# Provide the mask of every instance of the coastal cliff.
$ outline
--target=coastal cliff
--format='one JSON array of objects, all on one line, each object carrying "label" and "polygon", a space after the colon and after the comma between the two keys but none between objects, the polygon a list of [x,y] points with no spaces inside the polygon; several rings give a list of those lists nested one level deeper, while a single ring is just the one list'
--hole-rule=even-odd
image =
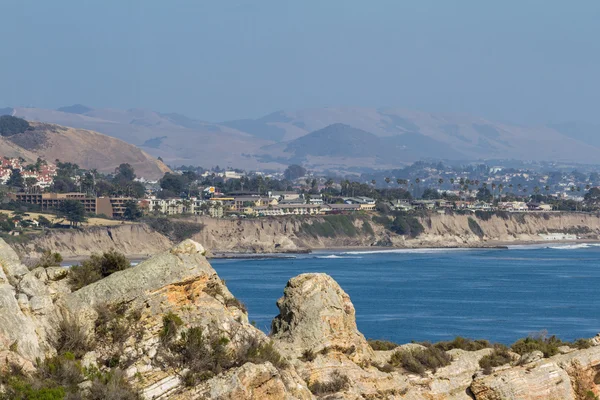
[{"label": "coastal cliff", "polygon": [[[497,353],[497,349],[487,346],[468,349],[454,348],[449,350],[413,344],[382,350],[368,342],[357,329],[354,308],[350,298],[329,275],[317,273],[303,274],[289,280],[277,304],[280,314],[274,318],[269,337],[249,323],[245,306],[232,295],[206,259],[204,247],[195,241],[187,240],[135,266],[73,291],[69,285],[71,270],[59,267],[27,269],[8,245],[0,242],[0,398],[68,398],[91,399],[108,398],[131,399],[229,399],[234,400],[326,399],[527,400],[531,399],[568,400],[594,399],[600,392],[600,335],[590,340],[579,350],[571,346],[561,346],[556,356],[533,351],[520,355],[509,351],[501,362],[485,365],[481,361]],[[434,366],[422,354],[430,354],[439,365]]]},{"label": "coastal cliff", "polygon": [[[321,249],[365,247],[388,248],[441,247],[476,247],[572,240],[598,240],[600,233],[600,215],[585,213],[507,213],[447,214],[432,213],[415,217],[423,230],[416,236],[395,234],[386,224],[386,217],[366,214],[352,215],[335,215],[312,217],[288,217],[245,219],[218,219],[203,217],[191,217],[177,221],[198,226],[191,238],[205,245],[211,254],[234,253],[261,253],[294,252]],[[79,230],[50,231],[24,244],[17,244],[13,247],[21,254],[33,257],[40,255],[43,250],[58,252],[69,259],[115,249],[132,257],[143,258],[163,251],[173,244],[174,239],[143,223],[107,227],[96,227]],[[388,217],[387,222],[392,223],[392,219]]]}]

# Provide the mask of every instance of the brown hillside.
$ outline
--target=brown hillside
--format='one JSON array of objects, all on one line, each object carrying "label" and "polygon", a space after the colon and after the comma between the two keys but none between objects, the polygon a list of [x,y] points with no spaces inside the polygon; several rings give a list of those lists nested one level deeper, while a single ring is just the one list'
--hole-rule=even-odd
[{"label": "brown hillside", "polygon": [[72,128],[51,124],[32,122],[33,130],[29,131],[6,138],[2,138],[0,142],[0,151],[7,156],[20,156],[30,161],[34,161],[38,156],[51,161],[58,159],[78,164],[81,168],[94,169],[103,172],[112,172],[120,163],[128,163],[133,166],[138,176],[153,179],[159,178],[169,170],[167,166],[138,148],[121,140],[92,131]]}]

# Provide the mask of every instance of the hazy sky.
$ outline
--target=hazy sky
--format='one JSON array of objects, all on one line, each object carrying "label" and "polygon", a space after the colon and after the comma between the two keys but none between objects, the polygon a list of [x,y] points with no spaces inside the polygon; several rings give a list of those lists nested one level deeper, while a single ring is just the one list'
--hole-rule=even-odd
[{"label": "hazy sky", "polygon": [[139,107],[165,112],[177,112],[212,121],[259,116],[280,109],[349,105],[376,107],[390,106],[440,112],[461,112],[514,122],[533,123],[573,120],[600,122],[600,1],[508,0],[499,1],[355,0],[231,0],[0,0],[0,30],[2,57],[0,61],[0,106],[29,106],[54,108],[79,102],[94,107],[132,108]]}]

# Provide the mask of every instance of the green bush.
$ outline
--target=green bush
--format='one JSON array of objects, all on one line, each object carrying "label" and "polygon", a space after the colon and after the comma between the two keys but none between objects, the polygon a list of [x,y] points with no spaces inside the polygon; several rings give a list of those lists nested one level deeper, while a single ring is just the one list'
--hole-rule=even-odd
[{"label": "green bush", "polygon": [[311,223],[305,222],[301,224],[301,231],[316,238],[323,237],[331,238],[341,236],[356,237],[359,233],[359,232],[354,225],[354,217],[346,215],[327,215],[329,216],[324,216],[319,219],[311,219]]},{"label": "green bush", "polygon": [[451,356],[441,349],[432,346],[424,349],[420,349],[400,350],[393,353],[388,363],[395,367],[401,367],[408,371],[422,375],[428,370],[435,372],[438,368],[449,365],[452,360]]},{"label": "green bush", "polygon": [[368,339],[368,343],[373,350],[380,351],[385,351],[392,350],[398,347],[399,345],[391,341],[379,340]]},{"label": "green bush", "polygon": [[397,215],[393,221],[389,229],[397,234],[412,237],[416,237],[421,234],[424,230],[423,226],[416,217],[407,215]]},{"label": "green bush", "polygon": [[508,350],[505,346],[496,346],[491,354],[485,356],[480,359],[479,364],[483,370],[485,374],[490,374],[495,366],[496,367],[510,363],[512,359]]},{"label": "green bush", "polygon": [[458,336],[451,341],[443,341],[432,345],[442,350],[447,351],[454,349],[459,349],[469,351],[477,351],[482,349],[491,347],[491,344],[486,340],[472,340]]},{"label": "green bush", "polygon": [[88,260],[84,261],[79,265],[74,265],[71,269],[69,275],[69,282],[72,290],[77,290],[110,275],[115,272],[121,271],[131,267],[131,264],[125,255],[113,249],[100,255],[95,253]]},{"label": "green bush", "polygon": [[468,225],[470,229],[473,233],[474,234],[480,238],[484,238],[484,232],[476,220],[469,216],[468,221]]},{"label": "green bush", "polygon": [[96,375],[92,381],[89,393],[85,400],[104,400],[108,399],[123,400],[141,400],[142,398],[138,392],[129,384],[123,371],[119,369],[115,369],[105,373]]},{"label": "green bush", "polygon": [[371,237],[375,233],[371,225],[368,221],[364,220],[363,222],[362,231],[364,234],[371,235]]},{"label": "green bush", "polygon": [[535,351],[541,351],[544,355],[544,357],[550,357],[558,353],[558,347],[565,345],[569,345],[569,343],[563,342],[555,336],[553,335],[547,338],[542,333],[541,335],[533,336],[521,339],[512,344],[511,349],[517,354],[521,355]]},{"label": "green bush", "polygon": [[175,220],[171,218],[163,217],[147,217],[142,220],[155,231],[160,233],[172,240],[176,242],[180,242],[191,237],[197,233],[201,232],[205,228],[203,224],[192,222]]},{"label": "green bush", "polygon": [[78,358],[82,357],[88,351],[92,350],[94,344],[92,338],[89,337],[82,325],[76,317],[68,317],[67,318],[61,319],[57,327],[56,335],[54,339],[54,346],[59,354],[72,353]]},{"label": "green bush", "polygon": [[390,229],[392,222],[392,221],[388,216],[384,215],[375,215],[372,217],[372,221],[377,224],[384,226],[386,229]]},{"label": "green bush", "polygon": [[183,322],[179,316],[171,312],[169,312],[163,316],[163,326],[159,334],[160,339],[164,342],[167,342],[173,339],[177,333],[178,328],[183,325]]},{"label": "green bush", "polygon": [[251,339],[242,359],[242,363],[249,362],[260,364],[266,362],[270,362],[277,368],[281,369],[286,368],[288,364],[287,362],[276,349],[272,341],[266,342],[259,341],[258,339]]},{"label": "green bush", "polygon": [[55,267],[59,267],[63,259],[60,253],[53,253],[47,249],[37,262],[34,267],[36,268],[40,267],[45,268]]},{"label": "green bush", "polygon": [[324,382],[316,381],[309,383],[309,390],[315,395],[320,396],[339,392],[348,389],[350,384],[350,381],[348,377],[338,372],[340,371],[334,371],[330,376],[329,381]]}]

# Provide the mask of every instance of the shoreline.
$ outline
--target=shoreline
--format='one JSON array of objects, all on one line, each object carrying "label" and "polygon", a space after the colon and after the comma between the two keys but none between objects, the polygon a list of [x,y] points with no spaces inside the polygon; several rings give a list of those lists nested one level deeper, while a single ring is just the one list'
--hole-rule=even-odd
[{"label": "shoreline", "polygon": [[[298,249],[297,251],[265,252],[238,252],[224,251],[211,253],[207,258],[210,259],[263,259],[294,258],[299,255],[330,253],[343,252],[370,252],[368,253],[404,250],[418,250],[422,249],[439,250],[455,250],[459,249],[468,250],[508,250],[512,247],[516,246],[525,248],[546,245],[566,245],[589,244],[600,244],[600,240],[590,239],[578,239],[576,240],[551,240],[529,241],[497,241],[486,243],[471,244],[467,245],[439,246],[430,246],[426,245],[397,247],[391,246],[387,247],[381,246],[351,246],[329,247],[305,249]],[[131,260],[140,262],[146,260],[155,254],[126,254],[127,258]],[[75,257],[65,257],[63,262],[73,264],[81,262],[89,258],[89,256],[77,256]]]}]

